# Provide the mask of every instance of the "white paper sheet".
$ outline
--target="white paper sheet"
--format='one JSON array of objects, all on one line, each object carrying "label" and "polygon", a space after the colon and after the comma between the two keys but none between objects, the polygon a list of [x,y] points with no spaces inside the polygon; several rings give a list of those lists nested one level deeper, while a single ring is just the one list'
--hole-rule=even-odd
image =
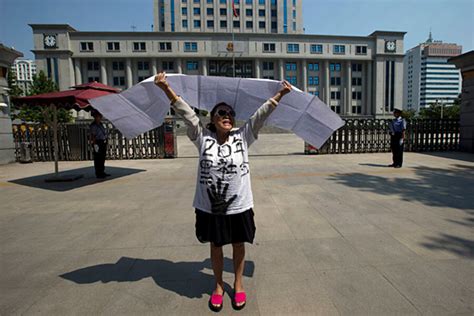
[{"label": "white paper sheet", "polygon": [[[190,105],[199,109],[210,111],[217,103],[225,102],[232,106],[237,114],[237,119],[246,120],[267,100],[276,94],[282,87],[280,82],[272,80],[203,76],[194,76],[169,74],[166,79],[174,91],[179,95]],[[90,100],[91,105],[98,110],[120,130],[122,134],[128,138],[133,138],[162,124],[170,107],[168,99],[163,91],[155,85],[153,76],[143,81],[119,94],[112,94]],[[334,131],[345,124],[340,117],[331,110],[318,98],[295,88],[290,93],[283,97],[278,106],[266,121],[266,125],[276,126],[293,132],[304,140],[317,148],[321,147]]]}]

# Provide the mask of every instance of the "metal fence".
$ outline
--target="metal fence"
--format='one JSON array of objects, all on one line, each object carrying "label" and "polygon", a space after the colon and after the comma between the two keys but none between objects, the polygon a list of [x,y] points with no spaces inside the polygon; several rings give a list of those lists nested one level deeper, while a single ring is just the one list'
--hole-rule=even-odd
[{"label": "metal fence", "polygon": [[[127,139],[115,128],[109,123],[104,123],[108,133],[107,159],[147,159],[164,158],[166,155],[164,146],[165,142],[164,127],[163,125],[138,136],[132,139]],[[20,161],[20,151],[21,143],[29,143],[31,146],[31,157],[33,161],[54,161],[53,130],[46,125],[42,124],[13,124],[13,132],[15,147],[16,159]],[[89,160],[93,159],[92,147],[89,141],[89,122],[80,122],[69,124],[60,124],[58,128],[58,138],[59,142],[58,151],[59,160],[64,161],[70,161]]]},{"label": "metal fence", "polygon": [[[334,133],[322,147],[318,150],[308,144],[305,144],[305,154],[337,154],[360,153],[386,152],[390,151],[390,145],[389,124],[391,120],[367,119],[346,119],[344,126]],[[456,151],[459,147],[460,130],[459,125],[459,120],[443,119],[413,120],[408,122],[405,137],[405,151],[417,152],[432,151]]]},{"label": "metal fence", "polygon": [[[306,143],[304,150],[306,154],[339,154],[385,152],[390,151],[389,120],[367,119],[346,119],[344,126],[334,133],[324,145],[318,150]],[[171,122],[174,128],[170,129],[171,125],[161,126],[132,139],[127,139],[109,123],[105,123],[108,133],[107,159],[151,159],[177,156],[176,142],[175,123]],[[456,151],[459,147],[460,129],[458,120],[442,119],[444,120],[413,120],[408,123],[405,142],[405,151],[419,152],[428,151]],[[13,131],[17,160],[20,160],[20,144],[28,141],[31,145],[31,156],[34,161],[54,161],[53,135],[51,128],[41,124],[33,124],[31,125],[13,125]],[[89,142],[89,122],[82,123],[66,124],[60,125],[58,133],[59,147],[59,160],[92,160],[92,148]]]}]

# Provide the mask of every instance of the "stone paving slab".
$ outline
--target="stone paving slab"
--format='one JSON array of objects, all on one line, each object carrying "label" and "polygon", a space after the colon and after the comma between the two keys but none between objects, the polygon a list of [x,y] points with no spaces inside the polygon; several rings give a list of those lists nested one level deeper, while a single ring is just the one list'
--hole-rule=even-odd
[{"label": "stone paving slab", "polygon": [[[390,161],[390,153],[310,156],[302,155],[304,142],[290,134],[262,134],[251,150],[252,185],[254,193],[257,233],[254,245],[247,246],[246,267],[244,280],[250,301],[243,312],[233,312],[229,294],[225,297],[222,315],[473,315],[474,308],[474,155],[461,153],[406,153],[404,169],[385,168]],[[95,179],[90,162],[60,162],[60,170],[83,174],[84,178],[72,183],[53,184],[42,181],[53,171],[53,163],[13,164],[0,166],[0,315],[73,315],[78,314],[129,315],[210,315],[207,305],[213,282],[208,245],[199,244],[194,235],[194,213],[191,205],[194,191],[197,157],[193,144],[184,137],[178,137],[180,159],[107,161],[107,169],[113,176],[105,181]],[[227,246],[224,277],[229,293],[233,282],[231,249]]]}]

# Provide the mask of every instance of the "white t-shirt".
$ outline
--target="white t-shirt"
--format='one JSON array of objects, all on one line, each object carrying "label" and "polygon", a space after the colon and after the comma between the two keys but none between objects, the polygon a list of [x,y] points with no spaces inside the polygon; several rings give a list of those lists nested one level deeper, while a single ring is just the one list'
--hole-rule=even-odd
[{"label": "white t-shirt", "polygon": [[207,129],[202,127],[195,112],[180,98],[173,106],[175,110],[183,119],[188,128],[187,134],[199,150],[199,160],[195,195],[193,207],[208,213],[226,215],[241,213],[253,207],[253,198],[250,177],[250,168],[248,160],[248,148],[257,138],[258,132],[267,118],[275,108],[270,101],[265,102],[241,128],[232,130],[227,141],[223,145],[218,143],[216,134]]}]

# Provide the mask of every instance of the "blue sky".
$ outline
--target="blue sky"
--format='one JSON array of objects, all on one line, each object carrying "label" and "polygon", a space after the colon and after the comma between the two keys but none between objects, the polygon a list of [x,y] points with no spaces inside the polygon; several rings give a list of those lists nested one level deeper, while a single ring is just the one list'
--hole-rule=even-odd
[{"label": "blue sky", "polygon": [[[365,36],[376,30],[391,30],[407,32],[405,39],[405,50],[414,46],[426,39],[431,28],[435,39],[461,44],[464,52],[474,50],[474,0],[328,0],[324,1],[314,0],[303,0],[303,12],[304,24],[307,34],[352,35]],[[32,58],[32,33],[28,23],[53,23],[68,24],[80,31],[130,31],[133,24],[137,31],[149,31],[153,22],[153,0],[0,0],[0,40],[4,45],[11,46],[24,53],[25,57]]]}]

